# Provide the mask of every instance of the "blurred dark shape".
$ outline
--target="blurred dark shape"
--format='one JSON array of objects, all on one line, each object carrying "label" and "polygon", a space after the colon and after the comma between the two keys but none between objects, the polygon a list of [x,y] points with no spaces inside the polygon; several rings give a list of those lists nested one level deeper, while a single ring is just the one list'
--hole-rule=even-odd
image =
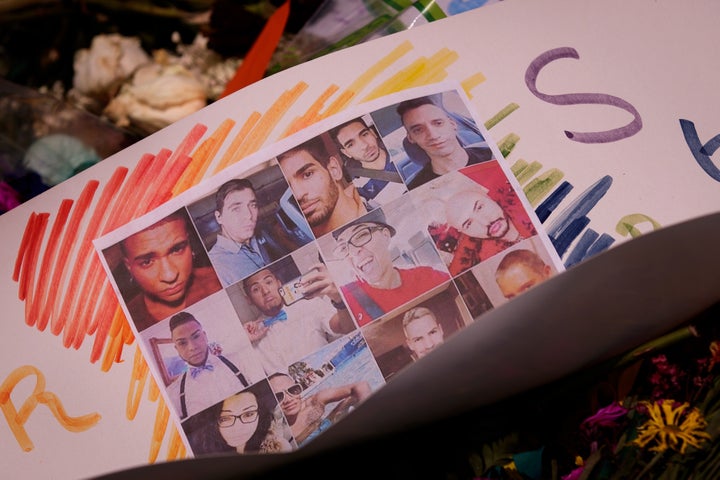
[{"label": "blurred dark shape", "polygon": [[[244,57],[247,53],[265,25],[268,19],[277,8],[283,4],[285,0],[262,0],[258,1],[236,0],[216,0],[213,5],[208,28],[202,32],[208,36],[208,47],[220,54],[227,57]],[[298,0],[291,2],[290,13],[285,31],[287,35],[297,33],[323,2],[323,0]]]},{"label": "blurred dark shape", "polygon": [[[18,193],[20,202],[24,202],[48,189],[38,173],[28,168],[24,161],[26,152],[36,140],[55,134],[63,134],[73,137],[95,151],[100,158],[105,158],[135,143],[140,137],[117,127],[98,117],[49,95],[44,95],[33,89],[0,78],[0,177]],[[74,173],[79,173],[83,166],[79,166]]]},{"label": "blurred dark shape", "polygon": [[212,6],[213,0],[157,1],[137,1],[115,2],[99,0],[48,2],[35,2],[29,0],[25,3],[11,2],[0,2],[0,76],[15,83],[35,88],[52,85],[59,80],[66,91],[72,87],[74,54],[77,50],[89,47],[93,38],[98,34],[116,33],[126,36],[137,36],[147,52],[163,48],[174,51],[175,45],[172,40],[173,31],[179,33],[183,43],[191,43],[200,28],[192,22],[200,13],[208,11]]}]

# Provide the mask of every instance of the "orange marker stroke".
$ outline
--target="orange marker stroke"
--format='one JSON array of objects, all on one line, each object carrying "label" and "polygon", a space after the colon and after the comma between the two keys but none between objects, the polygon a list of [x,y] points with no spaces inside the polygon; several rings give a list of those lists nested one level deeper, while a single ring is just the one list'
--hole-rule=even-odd
[{"label": "orange marker stroke", "polygon": [[214,174],[222,170],[231,164],[238,155],[236,154],[262,117],[260,113],[254,110],[248,117],[242,126],[239,133],[234,137],[230,145],[224,154],[219,163],[214,170]]},{"label": "orange marker stroke", "polygon": [[[38,214],[31,212],[21,239],[13,270],[12,280],[18,283],[19,281],[23,260],[27,255],[27,251],[31,242],[31,239],[34,234]],[[22,297],[21,300],[25,297]]]},{"label": "orange marker stroke", "polygon": [[346,107],[355,96],[357,92],[350,90],[346,90],[340,94],[338,98],[328,108],[323,114],[321,120],[337,113]]},{"label": "orange marker stroke", "polygon": [[23,270],[21,278],[26,286],[25,295],[25,307],[24,311],[26,324],[30,325],[33,323],[29,317],[29,315],[36,298],[34,287],[39,255],[44,234],[47,227],[49,216],[48,214],[41,214],[39,218],[41,222],[41,227],[29,250],[29,260]]},{"label": "orange marker stroke", "polygon": [[[90,318],[94,306],[96,306],[95,317],[96,321],[89,326],[83,325],[84,330],[84,334],[91,335],[94,333],[94,338],[93,345],[90,356],[90,362],[95,363],[100,357],[114,319],[114,313],[117,309],[118,305],[117,299],[109,284],[109,280],[105,279],[97,281],[102,287],[97,304],[90,302],[86,302],[90,307],[88,310],[83,312],[84,318]],[[79,348],[81,342],[81,338],[77,338],[73,344],[73,348]]]},{"label": "orange marker stroke", "polygon": [[[109,333],[112,324],[116,309],[120,305],[116,302],[117,298],[106,276],[100,280],[101,287],[101,291],[98,296],[99,302],[94,303],[99,306],[88,308],[96,310],[91,323],[87,325],[86,332],[88,335],[92,335],[96,333],[101,323],[108,322],[108,326],[104,329],[106,333]],[[99,312],[107,312],[107,320],[104,320],[104,316],[99,315]],[[86,302],[91,304],[94,302]]]},{"label": "orange marker stroke", "polygon": [[48,289],[50,286],[51,270],[51,265],[55,262],[60,235],[67,221],[73,202],[71,199],[63,199],[61,204],[51,230],[50,237],[47,244],[40,269],[39,280],[39,284],[36,288],[38,301],[33,301],[29,312],[25,322],[29,325],[37,324],[38,330],[44,331],[49,320],[50,312],[49,303],[47,300]]},{"label": "orange marker stroke", "polygon": [[17,276],[19,285],[18,296],[20,300],[26,300],[31,286],[31,272],[34,271],[37,260],[36,256],[39,249],[39,244],[43,238],[49,216],[47,213],[32,214],[28,221],[28,226],[26,230],[29,234],[25,240],[27,243],[19,248],[23,251],[22,263],[20,263]]},{"label": "orange marker stroke", "polygon": [[[73,259],[71,253],[77,241],[80,224],[88,210],[100,182],[94,181],[88,182],[80,193],[65,231],[60,249],[60,255],[54,268],[60,273],[58,282],[52,285],[60,286],[65,284],[65,276]],[[71,301],[77,294],[79,287],[76,274],[70,276],[69,286],[64,292],[59,288],[53,289],[51,299],[53,307],[53,312],[51,320],[51,331],[54,335],[58,335],[64,327],[71,305]]]},{"label": "orange marker stroke", "polygon": [[191,156],[191,152],[197,145],[208,129],[206,125],[198,123],[194,125],[188,133],[183,139],[179,145],[177,145],[173,154],[169,159],[171,164],[179,158],[183,156]]},{"label": "orange marker stroke", "polygon": [[[116,302],[114,305],[115,312],[110,322],[110,326],[107,335],[111,340],[106,349],[101,364],[101,371],[108,371],[114,362],[116,363],[120,361],[122,354],[125,345],[131,344],[134,340],[134,336],[129,327],[124,313]],[[96,336],[96,341],[91,354],[91,361],[100,355],[102,348],[105,343],[98,340],[98,336],[103,335],[100,331]],[[130,331],[128,336],[125,331]]]},{"label": "orange marker stroke", "polygon": [[154,378],[155,377],[151,377],[149,386],[148,397],[151,401],[153,401],[157,400],[160,396],[160,391],[158,386]]},{"label": "orange marker stroke", "polygon": [[245,140],[238,150],[237,155],[233,161],[237,161],[252,153],[256,152],[265,142],[274,128],[283,116],[296,101],[304,91],[308,89],[308,84],[304,82],[298,82],[294,87],[282,93],[258,122],[251,134],[246,137]]},{"label": "orange marker stroke", "polygon": [[182,459],[187,457],[187,453],[179,433],[175,425],[172,425],[172,429],[170,435],[170,440],[168,445],[167,458],[168,461],[178,459]]},{"label": "orange marker stroke", "polygon": [[[101,366],[101,371],[107,372],[114,363],[119,363],[119,359],[118,356],[121,356],[124,346],[121,336],[109,336],[101,343],[99,351],[102,352],[101,348],[106,346],[105,353],[102,359]],[[96,335],[95,340],[99,339]]]},{"label": "orange marker stroke", "polygon": [[[79,432],[87,430],[96,424],[102,418],[97,412],[77,417],[68,416],[60,400],[55,394],[45,391],[45,378],[41,371],[34,366],[26,365],[15,369],[0,386],[0,408],[16,440],[22,449],[28,453],[35,447],[23,426],[29,418],[39,403],[46,405],[61,426],[71,432]],[[16,385],[25,378],[33,375],[36,377],[36,383],[32,393],[23,403],[19,410],[16,409],[10,396]]]},{"label": "orange marker stroke", "polygon": [[193,159],[187,155],[182,155],[170,163],[170,169],[164,174],[162,182],[159,186],[157,193],[150,203],[149,210],[153,210],[173,197],[173,187],[181,177],[183,173],[191,163]]},{"label": "orange marker stroke", "polygon": [[113,230],[132,219],[137,209],[137,205],[135,201],[139,187],[145,179],[156,156],[149,154],[144,154],[139,161],[135,168],[131,171],[117,197],[116,201],[108,215],[107,221],[102,231],[103,235]]},{"label": "orange marker stroke", "polygon": [[[198,123],[188,133],[163,165],[163,169],[157,177],[152,177],[153,182],[152,187],[155,194],[151,201],[148,202],[148,211],[152,210],[168,199],[172,197],[172,192],[174,187],[191,161],[191,152],[197,145],[208,129],[206,125]],[[163,149],[163,156],[165,151],[167,149]]]},{"label": "orange marker stroke", "polygon": [[182,176],[174,186],[171,195],[176,196],[183,192],[198,182],[202,178],[236,123],[233,119],[225,119],[217,129],[205,140],[198,147],[192,155],[192,161],[189,166],[184,172]]},{"label": "orange marker stroke", "polygon": [[169,411],[162,399],[158,404],[155,422],[152,437],[148,461],[153,464],[157,460],[162,443],[167,429],[169,417]]},{"label": "orange marker stroke", "polygon": [[320,117],[320,112],[326,101],[340,89],[337,85],[330,85],[313,103],[307,111],[303,115],[299,116],[292,120],[289,126],[281,136],[283,138],[287,137],[317,122]]},{"label": "orange marker stroke", "polygon": [[[85,298],[96,298],[98,290],[102,284],[100,280],[102,273],[102,267],[93,248],[92,241],[102,230],[102,225],[107,222],[105,213],[109,211],[127,173],[127,169],[116,169],[106,184],[101,193],[86,229],[77,254],[72,279],[76,279],[80,291],[84,292]],[[92,302],[79,302],[75,301],[72,305],[64,331],[63,340],[66,347],[74,343],[78,349],[85,336],[85,329],[89,321],[87,307]]]}]

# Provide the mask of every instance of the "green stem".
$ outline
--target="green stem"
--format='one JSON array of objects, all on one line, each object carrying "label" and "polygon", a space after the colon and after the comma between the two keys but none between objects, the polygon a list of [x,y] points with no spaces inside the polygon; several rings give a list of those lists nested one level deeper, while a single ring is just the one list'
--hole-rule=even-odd
[{"label": "green stem", "polygon": [[629,352],[616,361],[616,367],[620,367],[635,361],[639,358],[653,353],[692,337],[698,337],[697,329],[692,325],[688,325],[655,339],[645,343]]},{"label": "green stem", "polygon": [[[143,0],[84,0],[81,8],[87,8],[93,6],[99,7],[118,12],[131,12],[143,15],[184,20],[188,20],[201,11],[212,8],[212,1],[206,0],[196,1],[192,6],[192,10],[182,10],[174,6],[166,7],[155,6]],[[39,14],[38,9],[46,13],[50,11],[64,10],[68,7],[63,5],[59,6],[57,0],[5,0],[0,3],[0,23],[6,23],[24,18],[31,18]]]},{"label": "green stem", "polygon": [[664,455],[665,451],[661,451],[656,454],[653,458],[645,467],[636,478],[639,480],[655,466],[660,460]]}]

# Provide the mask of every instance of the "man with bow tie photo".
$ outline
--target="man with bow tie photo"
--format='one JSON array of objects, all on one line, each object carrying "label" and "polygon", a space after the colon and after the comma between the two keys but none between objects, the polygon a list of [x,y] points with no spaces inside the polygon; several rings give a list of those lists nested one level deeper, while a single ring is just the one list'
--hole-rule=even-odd
[{"label": "man with bow tie photo", "polygon": [[190,313],[183,311],[174,315],[169,322],[172,340],[179,355],[187,364],[187,370],[177,377],[167,388],[172,402],[181,420],[191,416],[241,390],[264,377],[262,370],[258,367],[254,369],[249,359],[242,360],[235,352],[212,354],[207,334],[198,320]]},{"label": "man with bow tie photo", "polygon": [[293,283],[297,290],[296,295],[297,301],[290,300],[288,306],[281,295],[283,284],[270,268],[263,269],[247,278],[243,282],[243,289],[247,298],[260,312],[260,317],[253,321],[245,323],[245,328],[267,374],[285,370],[288,366],[355,329],[355,324],[343,301],[338,289],[330,277],[324,264],[317,263]]}]

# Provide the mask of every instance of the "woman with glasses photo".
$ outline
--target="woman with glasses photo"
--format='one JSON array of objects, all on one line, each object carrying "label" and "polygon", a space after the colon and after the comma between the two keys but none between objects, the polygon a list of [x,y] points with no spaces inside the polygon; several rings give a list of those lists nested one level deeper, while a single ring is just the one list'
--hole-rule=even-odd
[{"label": "woman with glasses photo", "polygon": [[284,421],[276,419],[273,412],[277,404],[273,401],[266,382],[262,382],[228,398],[188,420],[184,426],[193,451],[197,455],[216,453],[233,452],[240,454],[285,452],[293,449],[291,444],[281,433]]},{"label": "woman with glasses photo", "polygon": [[[290,375],[278,372],[269,377],[269,382],[292,431],[295,440],[300,445],[312,439],[339,419],[352,408],[369,396],[371,392],[371,387],[367,381],[361,381],[356,383],[322,389],[302,399],[303,388]],[[325,414],[326,406],[337,403],[329,414]]]}]

